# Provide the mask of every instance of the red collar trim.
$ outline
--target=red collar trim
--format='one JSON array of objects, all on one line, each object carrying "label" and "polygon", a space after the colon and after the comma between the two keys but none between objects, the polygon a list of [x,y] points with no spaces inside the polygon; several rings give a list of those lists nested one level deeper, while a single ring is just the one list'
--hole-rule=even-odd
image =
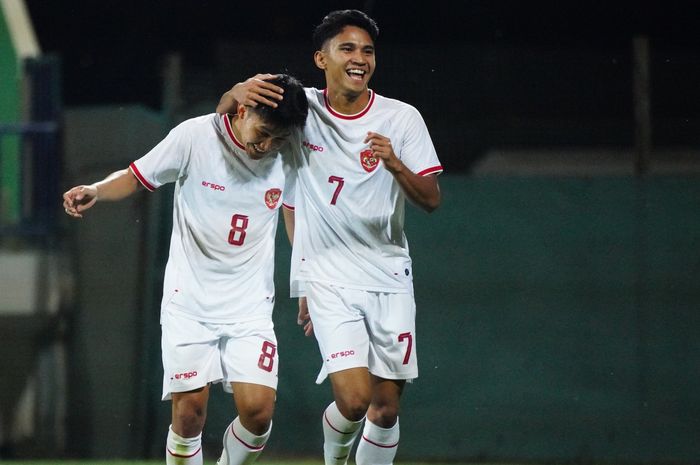
[{"label": "red collar trim", "polygon": [[327,110],[334,116],[342,119],[349,120],[357,119],[365,115],[370,109],[374,101],[375,97],[375,93],[369,88],[370,96],[369,101],[365,108],[358,113],[351,115],[347,115],[339,113],[333,109],[330,105],[327,94],[328,90],[327,88],[323,90],[324,99]]},{"label": "red collar trim", "polygon": [[245,148],[243,144],[239,142],[234,133],[231,126],[230,120],[227,114],[223,114],[222,117],[227,131],[231,139],[236,146],[245,151]]}]

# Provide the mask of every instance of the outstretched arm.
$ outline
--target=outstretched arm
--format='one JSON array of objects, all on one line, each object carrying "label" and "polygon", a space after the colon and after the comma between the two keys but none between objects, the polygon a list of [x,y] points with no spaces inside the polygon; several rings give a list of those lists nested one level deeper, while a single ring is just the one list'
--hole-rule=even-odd
[{"label": "outstretched arm", "polygon": [[112,173],[103,180],[90,185],[81,185],[71,188],[63,194],[63,205],[66,213],[70,216],[77,218],[82,218],[84,211],[90,208],[99,200],[115,201],[120,200],[132,194],[138,190],[140,185],[136,177],[132,173],[129,168]]},{"label": "outstretched arm", "polygon": [[266,81],[275,78],[277,75],[267,74],[257,74],[257,75],[233,86],[230,90],[223,94],[215,111],[220,114],[235,113],[239,103],[248,106],[255,107],[259,104],[264,104],[277,108],[277,102],[283,98],[282,94],[284,90],[280,87]]},{"label": "outstretched arm", "polygon": [[427,212],[431,212],[438,208],[441,202],[441,196],[436,174],[423,176],[414,173],[395,155],[390,139],[375,132],[369,132],[365,140],[375,156],[383,160],[384,166],[394,177],[399,184],[409,200]]}]

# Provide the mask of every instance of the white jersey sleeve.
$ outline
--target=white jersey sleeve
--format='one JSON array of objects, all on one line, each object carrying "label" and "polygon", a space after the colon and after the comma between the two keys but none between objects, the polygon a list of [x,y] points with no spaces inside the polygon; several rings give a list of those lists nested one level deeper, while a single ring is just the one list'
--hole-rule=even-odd
[{"label": "white jersey sleeve", "polygon": [[407,105],[397,118],[396,124],[405,127],[401,133],[403,140],[398,150],[397,155],[408,168],[414,173],[421,175],[433,174],[442,172],[442,167],[440,163],[426,125],[420,113],[412,106]]},{"label": "white jersey sleeve", "polygon": [[186,129],[186,125],[181,124],[170,131],[167,136],[143,157],[131,164],[131,170],[145,188],[152,191],[167,183],[174,182],[186,172],[186,168],[192,146],[191,134]]}]

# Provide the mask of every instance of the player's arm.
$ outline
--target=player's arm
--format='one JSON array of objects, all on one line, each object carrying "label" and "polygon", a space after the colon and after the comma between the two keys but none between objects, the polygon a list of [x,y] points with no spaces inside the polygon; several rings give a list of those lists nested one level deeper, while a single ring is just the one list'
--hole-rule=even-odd
[{"label": "player's arm", "polygon": [[71,188],[63,194],[63,205],[66,213],[70,216],[77,218],[82,218],[84,211],[92,207],[98,200],[103,201],[116,201],[127,197],[135,192],[139,189],[140,184],[129,168],[112,173],[101,181],[88,185],[81,185]]},{"label": "player's arm", "polygon": [[283,206],[282,211],[283,209],[283,216],[285,224],[285,229],[291,245],[294,241],[295,217],[294,210]]},{"label": "player's arm", "polygon": [[257,75],[243,82],[235,84],[230,90],[223,94],[215,111],[220,114],[235,113],[239,103],[248,106],[255,107],[259,104],[265,104],[273,107],[277,107],[276,101],[282,100],[282,94],[284,90],[280,87],[266,81],[276,77],[276,75],[268,74],[257,74]]},{"label": "player's arm", "polygon": [[422,176],[412,172],[396,155],[391,144],[390,139],[374,132],[369,132],[365,140],[375,156],[382,159],[384,166],[394,177],[401,187],[404,193],[411,202],[428,212],[431,212],[438,208],[441,202],[441,195],[437,179],[437,175],[433,174],[425,176]]},{"label": "player's arm", "polygon": [[[310,318],[306,297],[299,297],[298,302],[298,311],[297,324],[303,328],[305,336],[311,336],[313,333],[313,324]],[[285,223],[285,227],[289,240],[293,245],[295,220],[294,209],[283,207],[283,215]]]}]

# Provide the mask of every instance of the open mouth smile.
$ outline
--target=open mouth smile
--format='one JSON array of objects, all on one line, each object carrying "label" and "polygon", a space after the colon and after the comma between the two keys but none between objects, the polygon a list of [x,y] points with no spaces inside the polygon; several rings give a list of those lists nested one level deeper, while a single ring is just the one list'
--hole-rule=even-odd
[{"label": "open mouth smile", "polygon": [[354,80],[361,81],[364,77],[366,73],[366,71],[359,69],[348,69],[346,72],[350,78]]}]

